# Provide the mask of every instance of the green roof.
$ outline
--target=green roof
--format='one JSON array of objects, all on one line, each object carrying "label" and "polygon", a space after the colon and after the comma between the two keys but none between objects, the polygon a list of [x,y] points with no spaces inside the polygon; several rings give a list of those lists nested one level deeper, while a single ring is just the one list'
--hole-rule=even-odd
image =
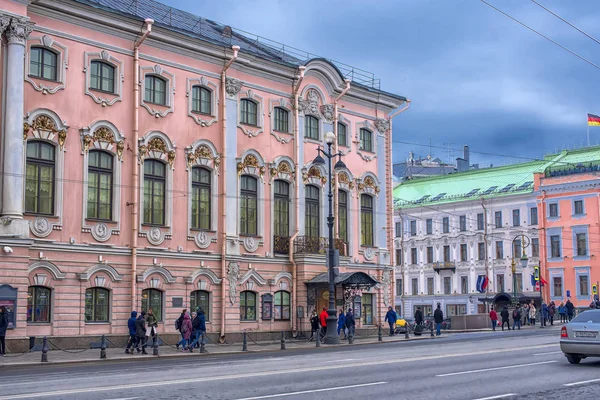
[{"label": "green roof", "polygon": [[546,168],[564,166],[571,167],[581,164],[600,160],[600,146],[568,151],[545,156],[543,160],[498,167],[456,173],[447,175],[416,179],[403,182],[394,189],[394,203],[396,208],[415,208],[423,205],[442,204],[481,198],[499,197],[520,194],[533,193],[534,174],[546,172]]}]

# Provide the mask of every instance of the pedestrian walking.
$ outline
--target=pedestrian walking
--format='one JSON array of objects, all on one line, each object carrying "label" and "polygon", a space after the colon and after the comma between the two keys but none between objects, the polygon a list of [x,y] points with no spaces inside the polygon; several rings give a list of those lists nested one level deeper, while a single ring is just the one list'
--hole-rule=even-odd
[{"label": "pedestrian walking", "polygon": [[345,315],[343,309],[340,309],[339,312],[337,327],[337,334],[341,336],[340,332],[342,332],[344,333],[344,337],[346,336],[345,331],[346,327],[345,326]]},{"label": "pedestrian walking", "polygon": [[0,306],[0,355],[6,355],[6,333],[8,326],[9,322],[8,318],[8,314],[5,306]]},{"label": "pedestrian walking", "polygon": [[142,354],[148,354],[146,351],[146,323],[145,318],[146,314],[143,310],[140,315],[135,322],[136,332],[136,344],[135,346],[138,353],[142,352]]},{"label": "pedestrian walking", "polygon": [[147,329],[148,327],[147,336],[153,337],[152,338],[152,345],[154,348],[154,346],[156,342],[156,336],[158,324],[158,321],[156,317],[153,313],[153,312],[152,308],[149,308],[147,312],[146,319]]},{"label": "pedestrian walking", "polygon": [[567,317],[567,322],[570,322],[573,317],[574,313],[574,306],[570,299],[567,299],[567,301],[565,305]]},{"label": "pedestrian walking", "polygon": [[126,348],[125,353],[128,354],[133,354],[133,352],[136,346],[136,325],[137,313],[136,311],[132,311],[130,315],[132,316],[128,319],[128,323],[129,339]]},{"label": "pedestrian walking", "polygon": [[183,310],[179,317],[175,322],[175,326],[176,330],[180,332],[181,340],[176,345],[178,351],[179,349],[179,344],[183,339],[183,335],[181,331],[181,327],[183,323],[184,318],[188,310],[184,309]]},{"label": "pedestrian walking", "polygon": [[416,325],[419,325],[423,323],[423,313],[420,307],[417,307],[417,309],[414,314],[415,322]]},{"label": "pedestrian walking", "polygon": [[492,325],[493,332],[494,331],[496,330],[496,326],[498,321],[498,317],[497,313],[493,307],[492,307],[490,312],[489,315]]},{"label": "pedestrian walking", "polygon": [[527,303],[525,303],[522,308],[523,324],[522,322],[523,326],[528,325],[530,324],[529,319],[529,304]]},{"label": "pedestrian walking", "polygon": [[502,331],[504,331],[504,325],[506,324],[508,330],[510,330],[509,316],[508,307],[506,306],[504,306],[501,312],[502,326]]},{"label": "pedestrian walking", "polygon": [[515,309],[513,311],[513,325],[512,330],[515,330],[516,326],[517,327],[519,331],[521,327],[521,309],[520,304],[517,304]]},{"label": "pedestrian walking", "polygon": [[558,310],[560,317],[561,323],[567,322],[566,321],[566,308],[563,302],[561,302],[558,308]]},{"label": "pedestrian walking", "polygon": [[191,343],[189,351],[193,353],[194,346],[198,344],[200,339],[205,335],[206,331],[206,319],[204,311],[200,308],[197,313],[192,323],[193,328],[195,328],[196,335],[194,341]]},{"label": "pedestrian walking", "polygon": [[436,310],[434,312],[434,321],[436,325],[436,335],[439,336],[441,335],[441,323],[442,325],[444,319],[443,314],[440,303],[438,303],[437,306]]},{"label": "pedestrian walking", "polygon": [[182,352],[188,349],[190,343],[190,339],[192,331],[192,327],[191,318],[190,314],[186,312],[184,316],[183,321],[181,324],[180,330],[182,337],[181,341],[179,343],[182,347]]},{"label": "pedestrian walking", "polygon": [[551,301],[548,307],[548,319],[550,323],[551,326],[553,326],[554,317],[556,312],[556,307],[554,301]]},{"label": "pedestrian walking", "polygon": [[346,327],[348,331],[348,336],[354,336],[355,324],[355,320],[354,315],[351,308],[349,308],[346,314],[346,320],[345,318]]},{"label": "pedestrian walking", "polygon": [[536,314],[537,311],[535,305],[532,303],[529,308],[529,314],[530,322],[532,326],[535,326]]},{"label": "pedestrian walking", "polygon": [[549,312],[548,307],[546,303],[543,303],[541,309],[541,326],[546,326],[547,324],[547,320],[549,315],[548,310]]},{"label": "pedestrian walking", "polygon": [[327,311],[327,307],[323,306],[322,311],[319,316],[321,327],[321,331],[322,337],[325,337],[327,332],[327,319],[328,315]]},{"label": "pedestrian walking", "polygon": [[384,322],[387,322],[389,326],[390,330],[389,332],[389,336],[394,336],[394,327],[397,319],[397,315],[395,311],[393,310],[391,306],[389,306],[388,309],[387,313],[386,313]]},{"label": "pedestrian walking", "polygon": [[310,320],[311,326],[311,336],[309,340],[310,341],[314,340],[315,334],[319,332],[319,318],[315,310],[313,310],[311,316]]}]

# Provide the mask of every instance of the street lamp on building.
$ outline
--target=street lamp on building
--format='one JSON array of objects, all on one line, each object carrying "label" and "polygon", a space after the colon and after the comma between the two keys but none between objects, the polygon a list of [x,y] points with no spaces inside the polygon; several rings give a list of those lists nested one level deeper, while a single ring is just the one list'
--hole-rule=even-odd
[{"label": "street lamp on building", "polygon": [[528,258],[525,249],[530,245],[530,239],[526,235],[522,234],[516,236],[512,241],[512,264],[513,286],[513,302],[518,304],[517,278],[516,277],[516,265],[517,265],[515,260],[518,255],[519,254],[515,254],[515,244],[519,239],[521,242],[521,250],[522,254],[519,260],[520,264],[523,269],[527,267],[528,263]]},{"label": "street lamp on building", "polygon": [[325,160],[322,156],[327,157],[328,171],[328,204],[329,208],[327,222],[329,239],[328,248],[328,272],[329,294],[329,305],[327,321],[326,335],[324,339],[324,344],[336,344],[340,343],[340,338],[336,328],[337,322],[334,293],[335,289],[335,265],[340,256],[335,254],[333,233],[334,219],[333,213],[332,170],[332,159],[339,157],[334,167],[334,171],[346,169],[346,166],[340,158],[344,155],[340,152],[332,153],[332,146],[336,138],[334,133],[328,131],[324,138],[327,145],[327,149],[323,149],[320,145],[317,149],[318,153],[313,162],[314,166],[321,166],[326,164]]}]

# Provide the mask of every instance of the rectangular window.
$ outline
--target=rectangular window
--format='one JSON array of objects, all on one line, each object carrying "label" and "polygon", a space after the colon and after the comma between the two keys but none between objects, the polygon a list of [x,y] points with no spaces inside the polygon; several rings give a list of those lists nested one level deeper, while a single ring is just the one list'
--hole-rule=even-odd
[{"label": "rectangular window", "polygon": [[166,167],[162,162],[155,160],[146,160],[144,164],[144,214],[143,223],[154,225],[164,225],[165,221],[166,182]]},{"label": "rectangular window", "polygon": [[306,116],[305,117],[305,137],[310,139],[319,140],[319,121],[316,117],[308,115]]},{"label": "rectangular window", "polygon": [[211,226],[211,188],[212,172],[207,169],[200,167],[194,167],[192,170],[192,229],[210,230]]},{"label": "rectangular window", "polygon": [[433,230],[433,223],[432,219],[427,219],[426,222],[426,233],[429,235],[431,235]]},{"label": "rectangular window", "polygon": [[85,295],[85,322],[109,322],[109,291],[103,288],[91,288],[86,290]]},{"label": "rectangular window", "polygon": [[450,232],[450,228],[449,217],[444,217],[442,223],[443,221],[443,233],[448,233]]},{"label": "rectangular window", "polygon": [[401,237],[402,235],[402,223],[400,222],[396,222],[395,225],[395,237]]},{"label": "rectangular window", "polygon": [[468,277],[466,276],[461,276],[461,294],[468,294]]},{"label": "rectangular window", "polygon": [[512,213],[513,221],[513,226],[518,227],[516,226],[520,226],[520,211],[519,209],[515,209]]},{"label": "rectangular window", "polygon": [[502,228],[502,212],[500,211],[496,211],[495,214],[495,227],[498,228]]},{"label": "rectangular window", "polygon": [[403,291],[403,280],[401,279],[397,279],[396,282],[396,295],[399,296],[404,294]]},{"label": "rectangular window", "polygon": [[92,61],[90,67],[91,65],[90,78],[90,89],[98,90],[110,93],[114,93],[114,76],[115,68],[103,62],[97,61]]},{"label": "rectangular window", "polygon": [[145,84],[144,101],[150,103],[161,105],[167,105],[167,95],[166,97],[167,89],[167,82],[163,79],[157,76],[147,75],[145,77]]},{"label": "rectangular window", "polygon": [[372,152],[373,150],[372,132],[366,129],[362,128],[359,132],[360,138],[360,149],[365,151]]},{"label": "rectangular window", "polygon": [[446,312],[445,317],[458,316],[465,315],[467,314],[466,309],[466,305],[464,304],[447,304],[446,307]]},{"label": "rectangular window", "polygon": [[53,214],[55,166],[55,147],[48,143],[39,141],[27,141],[26,158],[25,200],[25,211],[38,214]]},{"label": "rectangular window", "polygon": [[418,295],[418,280],[417,278],[413,278],[411,281],[412,291],[412,295]]},{"label": "rectangular window", "polygon": [[515,277],[516,283],[517,293],[522,293],[523,291],[523,286],[522,288],[523,282],[523,280],[522,273],[515,273]]},{"label": "rectangular window", "polygon": [[289,115],[288,111],[284,109],[279,107],[274,107],[274,130],[281,132],[285,132],[285,133],[289,132]]},{"label": "rectangular window", "polygon": [[338,213],[339,235],[340,239],[347,243],[348,241],[348,203],[347,198],[348,193],[342,190],[338,190]]},{"label": "rectangular window", "polygon": [[429,264],[433,263],[433,247],[427,247],[427,263]]},{"label": "rectangular window", "polygon": [[290,202],[289,183],[281,180],[275,180],[274,183],[274,226],[274,236],[287,238],[290,234],[289,229],[289,210]]},{"label": "rectangular window", "polygon": [[240,202],[240,235],[257,235],[258,208],[257,199],[257,179],[250,176],[242,176],[241,179]]},{"label": "rectangular window", "polygon": [[337,126],[338,130],[338,136],[337,134],[338,141],[338,145],[344,147],[348,146],[347,141],[347,130],[346,125],[343,124],[338,122]]},{"label": "rectangular window", "polygon": [[549,204],[549,216],[552,217],[558,217],[558,203],[551,203],[553,204]]},{"label": "rectangular window", "polygon": [[258,105],[254,101],[247,99],[241,99],[240,104],[241,117],[240,122],[248,125],[257,126],[258,122]]},{"label": "rectangular window", "polygon": [[113,157],[109,153],[98,151],[89,151],[88,164],[88,188],[87,211],[87,218],[93,219],[106,220],[110,221],[112,218],[112,199]]},{"label": "rectangular window", "polygon": [[485,243],[483,242],[479,242],[478,245],[478,260],[485,260]]},{"label": "rectangular window", "polygon": [[580,275],[578,276],[579,292],[579,296],[589,296],[589,279],[588,275]]},{"label": "rectangular window", "polygon": [[532,238],[531,241],[532,253],[532,257],[539,257],[539,239],[537,238]]},{"label": "rectangular window", "polygon": [[361,245],[366,246],[373,246],[374,242],[374,229],[373,222],[374,218],[373,207],[373,197],[367,194],[362,194],[360,198],[361,210]]},{"label": "rectangular window", "polygon": [[518,239],[513,241],[513,251],[512,256],[516,259],[517,259],[521,258],[522,254],[522,246],[521,239]]},{"label": "rectangular window", "polygon": [[467,244],[461,244],[460,247],[460,258],[461,262],[465,262],[468,261],[468,257]]},{"label": "rectangular window", "polygon": [[577,249],[577,256],[586,256],[587,254],[587,237],[586,233],[577,233],[576,235]]},{"label": "rectangular window", "polygon": [[415,220],[411,220],[413,221],[410,221],[410,235],[412,236],[416,236],[417,234],[417,222]]},{"label": "rectangular window", "polygon": [[157,321],[162,321],[163,299],[163,292],[159,290],[153,289],[146,289],[142,291],[142,309],[147,312],[150,309],[152,309],[153,315],[156,317]]},{"label": "rectangular window", "polygon": [[463,232],[467,230],[466,218],[467,217],[463,215],[459,217],[459,229],[462,233]]},{"label": "rectangular window", "polygon": [[433,295],[434,293],[434,280],[432,277],[428,277],[427,280],[427,294],[429,295]]},{"label": "rectangular window", "polygon": [[443,248],[443,261],[445,262],[449,262],[450,260],[450,247],[449,245],[445,245]]},{"label": "rectangular window", "polygon": [[396,252],[396,265],[402,265],[402,251],[401,249],[397,249]]},{"label": "rectangular window", "polygon": [[561,249],[560,236],[558,235],[553,235],[550,237],[551,251],[551,256],[552,258],[556,258],[561,257]]},{"label": "rectangular window", "polygon": [[504,280],[504,276],[503,274],[499,274],[497,275],[496,276],[496,281],[497,293],[501,293],[505,292]]},{"label": "rectangular window", "polygon": [[537,207],[532,207],[530,210],[530,225],[537,225],[538,223],[538,211]]},{"label": "rectangular window", "polygon": [[477,230],[484,230],[484,214],[482,213],[478,213],[477,216]]},{"label": "rectangular window", "polygon": [[27,305],[27,322],[33,322],[50,323],[51,292],[49,288],[38,286],[31,286],[28,288]]},{"label": "rectangular window", "polygon": [[412,265],[416,265],[418,261],[417,258],[417,248],[411,248],[411,263]]},{"label": "rectangular window", "polygon": [[451,294],[452,288],[451,282],[451,278],[449,277],[444,277],[443,280],[444,290],[444,294]]},{"label": "rectangular window", "polygon": [[558,297],[562,297],[563,293],[562,284],[562,277],[554,277],[552,278],[553,284],[553,296]]},{"label": "rectangular window", "polygon": [[584,205],[583,200],[578,200],[574,201],[574,214],[576,215],[580,215],[584,214]]},{"label": "rectangular window", "polygon": [[496,259],[503,259],[503,241],[496,241]]}]

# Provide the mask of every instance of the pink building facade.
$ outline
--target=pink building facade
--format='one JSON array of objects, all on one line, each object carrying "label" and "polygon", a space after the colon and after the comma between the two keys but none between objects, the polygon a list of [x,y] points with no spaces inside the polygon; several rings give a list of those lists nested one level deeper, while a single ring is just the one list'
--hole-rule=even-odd
[{"label": "pink building facade", "polygon": [[337,138],[332,150],[343,152],[347,170],[334,172],[335,246],[340,251],[340,274],[335,296],[337,308],[357,308],[361,327],[381,323],[387,307],[393,303],[391,167],[391,116],[409,106],[406,98],[381,91],[371,82],[353,78],[325,59],[299,60],[265,45],[252,43],[229,28],[195,16],[199,28],[175,27],[144,13],[145,0],[135,9],[111,9],[106,1],[46,0],[0,0],[2,91],[2,193],[0,239],[0,303],[9,307],[11,322],[8,338],[39,336],[66,337],[104,334],[125,335],[130,311],[153,309],[160,319],[159,333],[174,333],[173,322],[183,309],[205,309],[208,333],[221,336],[242,331],[307,331],[310,312],[326,305],[325,264],[328,170],[312,164],[326,132],[333,131]]}]

